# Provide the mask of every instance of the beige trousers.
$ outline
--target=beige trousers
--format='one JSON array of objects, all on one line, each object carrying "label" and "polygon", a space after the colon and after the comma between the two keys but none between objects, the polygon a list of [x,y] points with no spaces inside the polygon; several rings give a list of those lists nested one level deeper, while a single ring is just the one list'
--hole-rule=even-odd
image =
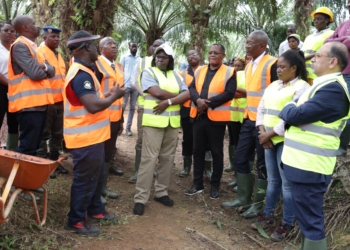
[{"label": "beige trousers", "polygon": [[152,184],[155,167],[159,158],[159,167],[157,170],[157,177],[154,184],[155,190],[155,196],[157,198],[168,195],[167,189],[170,183],[175,154],[177,143],[178,128],[174,129],[170,125],[165,128],[158,128],[143,126],[142,152],[141,161],[137,177],[136,188],[137,192],[134,198],[134,202],[144,204],[148,201]]}]

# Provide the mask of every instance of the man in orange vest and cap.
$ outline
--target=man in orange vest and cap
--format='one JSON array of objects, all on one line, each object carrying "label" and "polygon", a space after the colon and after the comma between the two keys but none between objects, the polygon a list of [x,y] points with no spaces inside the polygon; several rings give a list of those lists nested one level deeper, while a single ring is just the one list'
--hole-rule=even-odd
[{"label": "man in orange vest and cap", "polygon": [[[62,91],[64,86],[66,70],[66,67],[63,59],[56,49],[59,47],[61,29],[51,26],[43,26],[43,32],[44,45],[38,48],[37,53],[41,53],[45,59],[48,62],[56,68],[55,76],[49,79],[49,80],[54,101],[54,104],[48,106],[46,123],[43,138],[39,148],[37,151],[37,155],[44,158],[47,158],[47,147],[46,143],[49,139],[49,159],[56,161],[59,156],[59,150],[61,149],[63,137],[63,100]],[[68,174],[68,171],[60,164],[55,171],[64,174]],[[54,172],[49,178],[56,178],[56,174]]]},{"label": "man in orange vest and cap", "polygon": [[101,192],[105,174],[104,171],[104,142],[110,138],[110,116],[108,110],[109,106],[124,95],[125,90],[118,85],[109,89],[109,93],[103,93],[101,86],[94,73],[92,65],[98,58],[97,49],[94,40],[100,38],[99,34],[94,36],[84,30],[80,30],[72,35],[68,40],[67,44],[75,59],[67,74],[63,92],[64,110],[64,137],[67,148],[69,148],[73,159],[74,169],[74,176],[71,191],[70,210],[68,214],[68,221],[64,228],[67,230],[90,236],[98,236],[100,231],[98,227],[94,226],[90,226],[89,220],[94,221],[105,220],[103,221],[116,220],[116,215],[108,214],[101,200]]}]

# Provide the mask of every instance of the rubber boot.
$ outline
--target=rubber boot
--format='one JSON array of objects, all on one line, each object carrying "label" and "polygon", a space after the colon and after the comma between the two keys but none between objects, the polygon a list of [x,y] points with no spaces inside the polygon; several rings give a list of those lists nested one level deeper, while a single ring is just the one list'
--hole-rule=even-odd
[{"label": "rubber boot", "polygon": [[229,160],[229,165],[223,170],[226,172],[230,172],[234,171],[235,167],[234,169],[234,161],[233,159],[235,150],[235,146],[234,145],[230,145],[228,146]]},{"label": "rubber boot", "polygon": [[211,178],[212,172],[211,168],[212,170],[212,156],[210,151],[206,151],[205,154],[205,158],[204,175],[205,177],[210,180]]},{"label": "rubber boot", "polygon": [[232,209],[237,207],[246,206],[250,204],[251,200],[251,196],[253,191],[254,181],[254,175],[250,173],[248,174],[243,174],[237,173],[237,178],[238,186],[237,184],[238,189],[238,193],[236,198],[234,201],[230,202],[224,202],[220,205],[225,209]]},{"label": "rubber boot", "polygon": [[137,176],[140,164],[141,158],[141,150],[136,150],[135,159],[135,171],[134,175],[129,178],[128,181],[130,183],[136,183],[137,180]]},{"label": "rubber boot", "polygon": [[18,134],[11,134],[9,133],[7,134],[6,149],[11,151],[15,151],[18,145],[18,141],[19,137]]},{"label": "rubber boot", "polygon": [[[236,193],[238,192],[238,188],[236,182],[237,184],[236,179],[235,177],[235,180],[228,184],[228,186],[233,187],[233,192],[237,192]],[[249,161],[249,167],[251,172],[252,172],[254,163],[254,159],[253,161]],[[235,168],[235,176],[237,176],[237,172]],[[235,185],[236,183],[236,187]]]},{"label": "rubber boot", "polygon": [[261,212],[263,208],[264,204],[263,202],[266,196],[266,191],[268,182],[265,180],[256,179],[254,189],[254,197],[252,206],[242,214],[242,216],[248,219],[249,218],[253,218],[259,215]]},{"label": "rubber boot", "polygon": [[304,246],[304,244],[305,238],[303,234],[301,234],[301,246],[296,250],[303,250]]},{"label": "rubber boot", "polygon": [[302,250],[327,250],[327,247],[326,238],[322,239],[323,240],[313,241],[306,238],[304,238],[304,242]]},{"label": "rubber boot", "polygon": [[106,205],[107,204],[107,200],[102,196],[101,197],[101,201],[103,205]]},{"label": "rubber boot", "polygon": [[183,156],[183,161],[184,169],[179,173],[179,177],[187,177],[189,174],[191,170],[192,160],[192,156]]},{"label": "rubber boot", "polygon": [[116,193],[110,192],[107,187],[107,183],[109,172],[110,163],[109,162],[105,162],[104,164],[105,172],[104,180],[102,186],[102,191],[101,193],[103,197],[107,197],[112,199],[116,199],[118,198],[118,194]]}]

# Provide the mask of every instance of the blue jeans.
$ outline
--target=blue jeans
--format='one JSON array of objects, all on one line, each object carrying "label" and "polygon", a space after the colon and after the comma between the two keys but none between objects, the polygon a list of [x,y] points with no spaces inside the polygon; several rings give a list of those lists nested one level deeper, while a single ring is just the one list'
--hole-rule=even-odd
[{"label": "blue jeans", "polygon": [[124,100],[122,107],[123,111],[124,111],[130,97],[130,101],[128,117],[126,127],[126,129],[130,129],[131,127],[134,115],[135,109],[136,104],[138,96],[138,92],[136,89],[130,88],[126,88],[126,90],[124,96]]},{"label": "blue jeans", "polygon": [[281,158],[283,147],[283,142],[277,144],[271,149],[265,149],[265,160],[267,169],[268,183],[266,197],[266,204],[264,212],[267,216],[273,216],[277,203],[280,198],[282,191],[283,199],[283,221],[289,225],[292,224],[295,216],[290,183],[285,177],[283,169],[281,167]]}]

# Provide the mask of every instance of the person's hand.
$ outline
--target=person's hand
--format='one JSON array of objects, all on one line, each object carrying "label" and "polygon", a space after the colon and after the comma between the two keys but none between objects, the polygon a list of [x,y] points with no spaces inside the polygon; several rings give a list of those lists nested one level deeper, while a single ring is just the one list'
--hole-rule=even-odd
[{"label": "person's hand", "polygon": [[264,132],[260,131],[258,136],[260,144],[264,144],[268,142],[270,139],[270,137],[269,137],[267,132]]},{"label": "person's hand", "polygon": [[159,114],[163,113],[165,109],[169,106],[168,101],[169,100],[160,100],[162,101],[157,101],[157,107],[156,105],[153,109],[153,113],[157,115],[158,114]]},{"label": "person's hand", "polygon": [[120,123],[120,128],[117,134],[119,137],[121,135],[124,129],[124,123]]},{"label": "person's hand", "polygon": [[122,87],[121,88],[119,82],[117,85],[112,87],[110,90],[111,95],[113,95],[117,98],[115,99],[119,99],[124,96],[125,92],[125,90],[124,86]]},{"label": "person's hand", "polygon": [[46,66],[45,67],[45,63],[39,63],[39,67],[44,70],[45,70]]},{"label": "person's hand", "polygon": [[205,99],[198,99],[196,103],[197,105],[198,114],[199,113],[201,114],[202,113],[208,109],[208,105],[206,104],[210,103],[210,101]]},{"label": "person's hand", "polygon": [[268,140],[266,143],[262,144],[263,148],[265,149],[269,149],[273,148],[273,144],[271,140]]}]

